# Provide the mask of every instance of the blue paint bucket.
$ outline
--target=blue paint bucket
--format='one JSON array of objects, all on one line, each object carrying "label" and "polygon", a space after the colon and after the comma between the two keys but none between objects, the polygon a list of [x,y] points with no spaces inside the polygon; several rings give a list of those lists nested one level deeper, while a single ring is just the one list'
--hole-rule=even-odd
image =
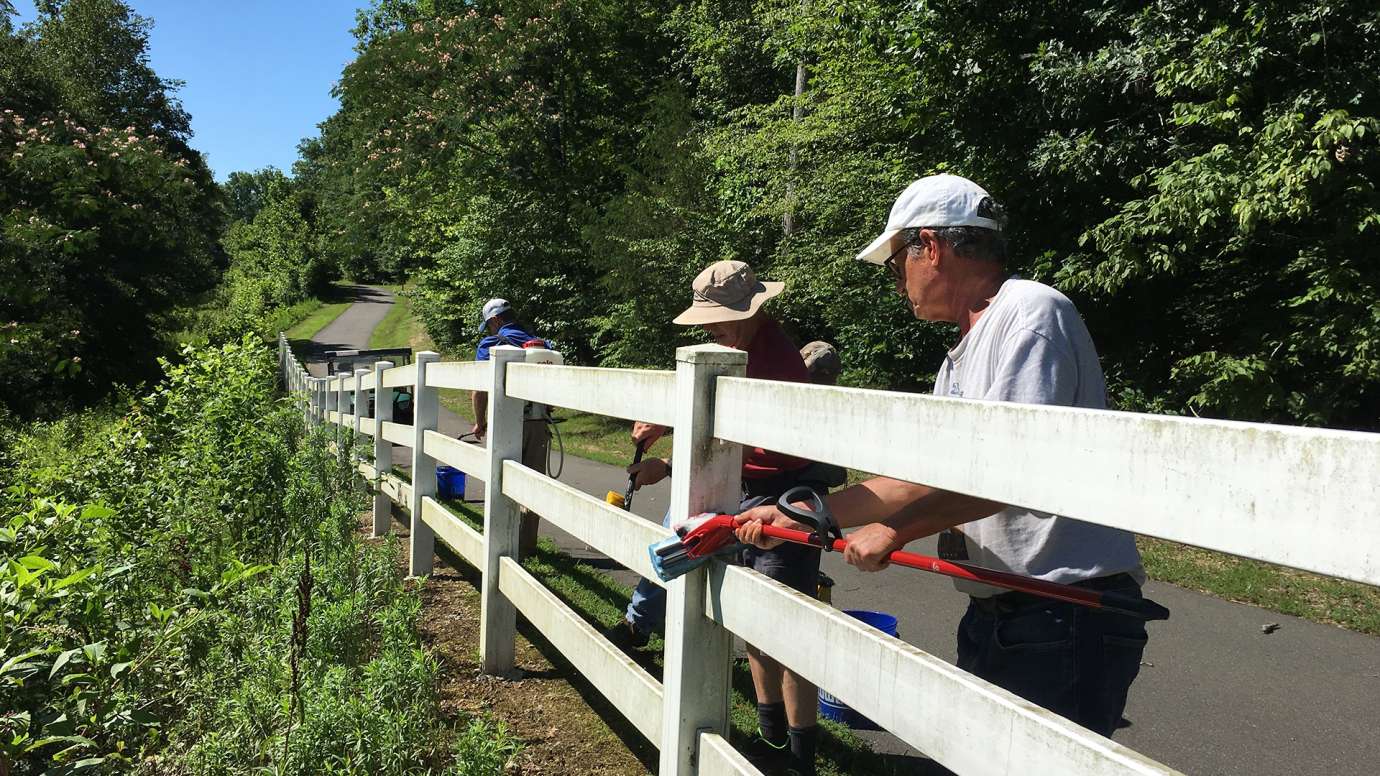
[{"label": "blue paint bucket", "polygon": [[[843,724],[855,729],[872,730],[880,730],[879,726],[821,688],[818,692],[819,713],[821,717]],[[842,610],[847,614],[891,636],[898,636],[898,618],[885,612],[863,610]]]},{"label": "blue paint bucket", "polygon": [[892,636],[898,636],[898,618],[886,612],[863,610],[843,610],[844,613]]},{"label": "blue paint bucket", "polygon": [[443,499],[463,500],[465,495],[466,476],[464,472],[449,466],[437,466],[436,471],[438,496]]}]

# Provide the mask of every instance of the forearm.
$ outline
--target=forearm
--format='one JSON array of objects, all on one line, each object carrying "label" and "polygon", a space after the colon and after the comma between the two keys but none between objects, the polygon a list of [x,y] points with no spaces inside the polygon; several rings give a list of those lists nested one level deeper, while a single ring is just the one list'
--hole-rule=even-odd
[{"label": "forearm", "polygon": [[882,521],[897,532],[898,537],[903,544],[957,526],[995,514],[1005,508],[1005,504],[941,489],[926,488],[927,492],[894,514]]},{"label": "forearm", "polygon": [[877,477],[833,494],[827,498],[827,504],[841,527],[854,527],[871,523],[883,522],[894,529],[906,542],[941,531],[950,527],[985,517],[1001,510],[1006,505],[953,492],[884,477]]},{"label": "forearm", "polygon": [[482,427],[486,427],[487,423],[487,409],[488,393],[484,391],[472,391],[472,408],[476,424]]}]

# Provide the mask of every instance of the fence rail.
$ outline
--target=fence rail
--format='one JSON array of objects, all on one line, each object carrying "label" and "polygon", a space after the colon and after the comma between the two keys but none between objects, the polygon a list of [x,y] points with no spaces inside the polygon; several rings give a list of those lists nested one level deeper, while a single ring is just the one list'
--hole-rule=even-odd
[{"label": "fence rail", "polygon": [[[410,367],[375,366],[372,378],[310,378],[282,339],[283,378],[310,421],[335,425],[343,443],[367,430],[373,435],[375,464],[361,463],[358,471],[376,487],[374,533],[386,532],[394,503],[412,515],[412,572],[428,571],[435,537],[482,573],[481,659],[486,671],[501,674],[512,668],[516,614],[521,613],[660,751],[660,773],[757,774],[727,742],[729,635],[735,633],[957,773],[1170,774],[1177,772],[749,570],[715,562],[669,583],[663,681],[658,683],[513,560],[521,505],[623,565],[655,581],[645,548],[670,532],[521,465],[522,403],[530,401],[675,427],[672,512],[682,514],[736,507],[743,443],[1362,582],[1380,583],[1380,435],[962,400],[744,379],[744,354],[713,346],[680,349],[675,372],[565,367],[556,353],[501,347],[484,363],[442,363],[426,352]],[[487,447],[460,442],[436,432],[435,389],[444,387],[488,391],[490,429]],[[434,499],[436,461],[485,478],[485,526],[478,532]],[[373,386],[414,388],[414,426],[392,423],[391,402],[366,399]],[[391,474],[392,445],[413,448],[412,484]]]},{"label": "fence rail", "polygon": [[[715,437],[815,459],[1234,554],[1380,586],[1380,550],[1376,524],[1380,492],[1380,451],[1375,434],[1059,407],[956,399],[868,390],[723,379],[716,394]],[[1339,536],[1356,537],[1361,541],[1337,542]]]}]

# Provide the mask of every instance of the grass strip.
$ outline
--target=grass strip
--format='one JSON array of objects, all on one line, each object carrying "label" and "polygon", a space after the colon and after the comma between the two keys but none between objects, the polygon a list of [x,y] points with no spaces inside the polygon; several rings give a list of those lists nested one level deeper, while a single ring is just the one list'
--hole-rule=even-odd
[{"label": "grass strip", "polygon": [[[534,555],[522,565],[567,605],[597,629],[603,630],[620,623],[631,596],[631,589],[590,563],[567,555],[548,539],[542,538]],[[847,727],[822,718],[818,762],[820,776],[842,776],[846,774],[877,776],[915,772],[912,758],[891,758],[873,752],[870,746]],[[730,741],[740,750],[744,749],[756,734],[757,724],[755,698],[750,672],[746,660],[735,660],[732,674],[731,721]],[[661,680],[664,642],[660,635],[654,635],[646,648],[629,654],[656,679]],[[443,502],[452,513],[482,533],[483,513],[472,504],[450,500]]]},{"label": "grass strip", "polygon": [[1380,588],[1323,576],[1149,537],[1137,537],[1145,569],[1151,578],[1237,602],[1250,604],[1317,622],[1331,624],[1370,635],[1380,635]]},{"label": "grass strip", "polygon": [[435,346],[413,314],[413,303],[405,288],[400,286],[387,286],[394,294],[394,302],[388,312],[371,333],[368,345],[369,349],[411,347],[414,351],[423,350],[435,350]]},{"label": "grass strip", "polygon": [[286,336],[291,340],[309,340],[342,314],[351,306],[352,302],[328,302],[318,299],[312,299],[287,308],[282,311],[285,318],[291,319],[291,316],[297,316],[297,322],[286,329]]}]

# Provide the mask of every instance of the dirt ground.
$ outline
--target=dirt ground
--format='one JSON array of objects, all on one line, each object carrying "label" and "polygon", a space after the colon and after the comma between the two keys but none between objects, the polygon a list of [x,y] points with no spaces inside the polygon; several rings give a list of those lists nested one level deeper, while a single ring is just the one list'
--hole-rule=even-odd
[{"label": "dirt ground", "polygon": [[[426,647],[434,653],[442,668],[440,692],[441,711],[450,719],[459,722],[472,715],[485,715],[503,722],[524,747],[506,771],[515,774],[645,774],[654,771],[657,751],[590,686],[531,627],[520,620],[516,652],[517,671],[509,677],[484,676],[479,669],[480,578],[477,573],[444,550],[434,558],[434,572],[423,588],[419,630]],[[402,538],[397,563],[405,574],[407,525],[395,519],[392,530]],[[373,521],[370,515],[361,516],[360,530],[367,537]]]}]

